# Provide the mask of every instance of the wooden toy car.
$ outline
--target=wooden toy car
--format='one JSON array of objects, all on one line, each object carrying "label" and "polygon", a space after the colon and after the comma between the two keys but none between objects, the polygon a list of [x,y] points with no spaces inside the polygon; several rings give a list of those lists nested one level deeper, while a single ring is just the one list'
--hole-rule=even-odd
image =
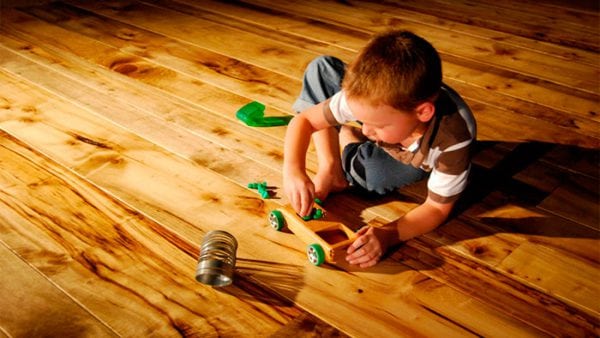
[{"label": "wooden toy car", "polygon": [[276,230],[281,231],[285,225],[298,237],[304,242],[308,244],[307,249],[307,254],[309,262],[317,266],[326,261],[333,264],[344,259],[346,249],[357,237],[355,233],[341,222],[333,220],[330,216],[317,207],[313,209],[319,217],[314,217],[309,219],[300,217],[288,204],[282,208],[271,211],[269,218],[270,225]]}]

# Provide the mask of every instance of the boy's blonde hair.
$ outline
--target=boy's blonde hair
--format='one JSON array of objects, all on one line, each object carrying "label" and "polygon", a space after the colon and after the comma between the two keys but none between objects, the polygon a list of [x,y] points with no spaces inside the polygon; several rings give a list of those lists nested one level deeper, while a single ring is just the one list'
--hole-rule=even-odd
[{"label": "boy's blonde hair", "polygon": [[442,81],[441,61],[437,52],[431,44],[422,38],[408,31],[389,31],[374,36],[349,66],[342,85],[348,98],[366,99],[373,104],[386,104],[403,111],[412,111],[421,103],[435,98],[440,89]]}]

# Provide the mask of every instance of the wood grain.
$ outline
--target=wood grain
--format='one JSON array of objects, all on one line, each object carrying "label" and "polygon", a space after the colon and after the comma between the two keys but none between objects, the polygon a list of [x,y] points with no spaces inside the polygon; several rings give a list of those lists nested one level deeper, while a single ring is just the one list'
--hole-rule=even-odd
[{"label": "wood grain", "polygon": [[600,201],[597,190],[598,186],[598,180],[574,175],[570,177],[539,205],[539,207],[548,211],[557,213],[561,216],[596,229],[600,231],[600,211],[598,207]]},{"label": "wood grain", "polygon": [[[520,114],[531,114],[540,119],[559,107],[567,109],[581,109],[580,114],[584,119],[580,120],[572,117],[562,122],[562,126],[569,127],[582,128],[596,135],[598,128],[597,123],[591,123],[585,118],[593,118],[597,121],[595,111],[597,107],[597,95],[592,95],[589,100],[581,100],[582,93],[575,90],[546,83],[541,85],[548,87],[542,92],[539,87],[541,83],[532,84],[532,79],[522,74],[495,68],[490,69],[489,65],[478,65],[474,61],[466,61],[465,57],[471,60],[482,59],[474,55],[469,55],[462,51],[463,55],[457,57],[450,55],[443,55],[446,62],[444,69],[450,84],[461,89],[460,91],[469,97],[476,93],[485,94],[487,99],[479,99],[491,102],[489,98],[490,93],[506,94],[510,97],[498,96],[496,103],[503,107],[517,108]],[[305,34],[309,31],[314,35],[326,39],[331,34],[325,34],[318,25],[309,25],[306,19],[297,15],[281,12],[276,12],[270,15],[261,12],[260,20],[256,20],[254,24],[263,27],[267,25],[278,31],[283,30],[296,35]],[[224,16],[236,10],[240,15],[255,17],[254,13],[268,9],[267,6],[255,8],[244,4],[235,6],[212,2],[207,3],[194,9],[177,4],[177,9],[190,14],[201,15],[208,8]],[[361,35],[360,31],[348,32],[348,28],[341,26],[336,26],[337,34],[345,36],[344,40],[332,38],[327,41],[333,44],[346,43]],[[413,20],[418,24],[423,24],[423,29],[428,29],[433,20],[419,17],[415,19],[415,13],[401,13],[397,14]],[[547,115],[548,120],[561,125],[562,114]],[[568,52],[553,50],[549,50],[544,54],[559,58]],[[482,34],[484,38],[492,42],[502,40],[496,35]],[[464,34],[464,27],[461,33],[453,26],[448,28],[448,34]],[[347,46],[356,50],[368,37],[364,37],[362,41],[358,40],[355,44]],[[547,104],[544,108],[534,113],[538,108],[537,104]],[[571,100],[580,100],[581,104],[573,105]],[[294,6],[289,6],[289,10],[298,13]],[[581,61],[571,59],[569,63],[574,64]],[[556,91],[553,95],[548,96],[548,90]],[[469,34],[473,33],[473,28],[469,26]],[[477,89],[469,85],[480,84]],[[572,49],[570,53],[581,52]],[[340,57],[344,58],[345,53],[340,53]],[[526,102],[536,102],[535,106]],[[226,24],[226,20],[221,20],[220,23]],[[445,27],[438,22],[434,22],[439,26]],[[590,68],[592,73],[596,72],[594,68]],[[595,60],[589,63],[595,65]],[[372,20],[376,20],[375,13]],[[336,52],[330,51],[334,56]],[[424,33],[429,39],[429,34]],[[590,54],[590,60],[594,59]],[[527,61],[538,60],[536,58]]]},{"label": "wood grain", "polygon": [[[371,336],[598,336],[600,319],[598,275],[599,121],[598,114],[598,42],[592,36],[599,16],[592,7],[554,0],[493,3],[434,0],[428,5],[415,2],[331,1],[274,2],[258,0],[229,2],[156,0],[91,2],[74,0],[0,11],[0,239],[1,263],[17,270],[0,294],[10,293],[10,309],[24,293],[14,286],[16,278],[37,291],[29,300],[40,307],[65,312],[71,323],[39,319],[39,328],[75,334],[134,336]],[[294,234],[273,232],[265,219],[268,211],[287,202],[281,188],[282,143],[286,128],[248,128],[235,118],[235,110],[253,99],[267,104],[267,114],[286,115],[301,86],[302,69],[315,55],[333,54],[349,62],[373,32],[388,28],[408,28],[430,39],[443,56],[445,81],[464,96],[478,118],[479,138],[470,185],[453,218],[434,231],[395,248],[375,268],[364,270],[345,265],[313,267],[305,260],[304,245]],[[349,192],[330,196],[325,207],[355,230],[366,224],[383,224],[405,214],[426,198],[426,186],[423,181],[382,198]],[[227,229],[239,239],[238,262],[233,286],[218,291],[193,281],[199,240],[212,229]],[[0,336],[14,336],[33,327],[9,319],[0,314]],[[273,191],[272,199],[264,200],[245,185],[265,179]],[[317,161],[311,148],[306,166],[314,173]],[[32,313],[25,307],[10,312],[1,313]],[[514,16],[502,22],[497,13]]]},{"label": "wood grain", "polygon": [[[260,33],[278,32],[280,38],[282,29],[289,34],[293,34],[297,44],[302,43],[299,37],[309,34],[313,36],[317,36],[334,45],[348,48],[356,52],[365,43],[369,35],[343,27],[330,25],[325,28],[319,26],[323,22],[316,22],[289,13],[279,12],[267,7],[263,7],[241,3],[224,3],[212,1],[206,1],[199,5],[192,8],[188,5],[168,3],[168,7],[196,16],[211,15],[214,21],[224,24],[238,23],[230,18],[238,16],[251,18],[253,26],[245,22],[244,30],[261,29]],[[454,86],[468,84],[480,83],[480,87],[485,89],[487,94],[494,93],[500,93],[505,94],[528,101],[546,105],[546,110],[559,108],[570,109],[579,109],[582,117],[594,118],[599,120],[589,113],[597,108],[595,96],[588,100],[581,100],[577,91],[564,88],[545,88],[542,94],[537,85],[532,85],[530,81],[526,81],[517,79],[517,74],[497,69],[490,73],[490,67],[484,66],[477,67],[473,64],[458,58],[452,58],[445,56],[445,72]],[[425,25],[435,23],[439,26],[445,27],[443,23],[436,22],[430,19],[420,17],[419,13],[413,12],[408,13],[398,12],[397,15],[402,15]],[[554,50],[555,45],[550,45],[544,53],[558,57],[582,52],[574,49],[566,50]],[[513,36],[498,37],[496,32],[485,32],[477,32],[485,38],[494,41],[502,40],[515,44],[519,44],[510,40]],[[593,66],[597,66],[595,54],[590,53],[588,61],[580,58],[567,58],[572,62],[586,62]],[[449,26],[447,30],[473,34],[474,27],[461,27]],[[330,48],[327,52],[346,59],[346,53],[342,51],[335,51]],[[522,113],[527,114],[528,110],[535,109],[533,104],[526,109],[522,109]],[[555,95],[548,97],[547,90],[556,91]],[[580,100],[578,104],[573,106],[573,100]],[[538,111],[535,116],[539,117],[544,114]],[[459,91],[470,93],[468,88]],[[469,81],[453,81],[467,78]],[[566,90],[571,92],[566,95],[562,92]],[[349,46],[348,41],[356,41]],[[331,36],[333,31],[338,36]],[[552,120],[556,123],[557,115]],[[589,130],[597,131],[597,127]],[[163,4],[166,2],[154,1]],[[309,45],[305,48],[313,48]],[[497,102],[503,102],[500,98]],[[475,72],[479,69],[484,71]]]},{"label": "wood grain", "polygon": [[[360,316],[371,319],[374,326],[368,328],[363,325],[350,325],[344,320],[350,299],[341,297],[331,289],[318,287],[313,284],[328,281],[325,285],[336,285],[348,291],[342,294],[372,295],[368,298],[360,297],[362,303],[372,302],[383,297],[380,290],[381,281],[360,280],[354,275],[339,276],[336,271],[327,269],[307,270],[299,269],[298,262],[305,262],[303,245],[292,235],[282,237],[263,230],[269,230],[266,224],[255,232],[255,238],[241,235],[248,230],[243,224],[235,224],[233,216],[222,213],[215,214],[203,210],[214,209],[216,205],[238,205],[238,213],[243,213],[247,224],[257,217],[257,207],[264,207],[256,198],[250,199],[239,192],[235,196],[223,189],[233,189],[227,184],[206,185],[211,181],[218,183],[215,179],[209,180],[203,179],[208,173],[197,176],[200,169],[174,158],[166,157],[136,141],[132,143],[131,136],[121,138],[114,128],[102,138],[99,132],[109,126],[88,114],[83,114],[62,104],[61,109],[51,108],[55,104],[43,105],[53,112],[44,116],[45,124],[68,130],[73,126],[78,126],[77,135],[88,135],[93,132],[97,136],[92,143],[87,136],[75,142],[93,153],[93,148],[103,145],[106,152],[103,156],[84,156],[80,154],[70,160],[63,144],[73,143],[50,142],[57,145],[57,150],[51,152],[52,156],[84,173],[91,181],[107,189],[130,205],[169,226],[175,234],[188,238],[199,238],[198,227],[206,230],[224,226],[236,236],[246,238],[247,249],[240,248],[240,257],[261,261],[277,259],[280,263],[293,264],[285,273],[295,277],[292,285],[286,284],[292,281],[280,272],[275,273],[276,279],[265,268],[251,276],[321,317],[326,315],[331,323],[344,326],[345,331],[357,333],[375,330],[382,333],[397,332],[399,326],[406,332],[434,332],[460,333],[462,329],[446,319],[437,318],[419,305],[401,297],[387,304],[372,305],[368,313],[357,307]],[[3,93],[18,103],[19,90],[13,90],[6,83],[15,82],[4,79]],[[184,196],[201,196],[200,200],[187,205],[176,205],[169,202],[190,198]],[[41,134],[47,137],[57,132],[43,131],[45,127],[29,130],[30,135]],[[170,185],[168,177],[186,178],[187,183],[176,186]],[[17,131],[28,140],[36,140],[21,133],[25,128],[11,128],[11,121],[0,126]],[[288,254],[273,258],[268,252],[287,248]],[[416,316],[422,319],[423,326],[416,327],[406,321]],[[401,276],[397,275],[392,279],[388,277],[388,288],[395,288]],[[400,280],[413,281],[415,272],[405,269],[405,275]],[[333,317],[320,306],[325,301],[329,304],[328,309],[337,309]],[[154,184],[150,187],[142,180],[147,170]],[[28,102],[40,108],[40,104],[33,104],[35,98],[29,89]],[[400,310],[396,305],[398,300],[405,304],[402,308],[403,315],[393,313]],[[129,149],[126,156],[115,156],[119,149]],[[402,267],[382,266],[383,271],[390,269],[390,273]],[[11,110],[18,114],[18,105],[14,104]],[[302,281],[301,291],[295,285]],[[94,119],[99,121],[94,125],[90,124]],[[355,292],[358,285],[362,292]],[[383,310],[372,311],[383,306]],[[274,243],[264,242],[265,238]],[[520,325],[514,322],[507,325]],[[171,215],[180,215],[177,219]],[[43,101],[49,102],[47,96]]]},{"label": "wood grain", "polygon": [[[6,247],[5,243],[0,243],[0,264],[3,272],[0,278],[0,292],[3,296],[3,305],[0,311],[0,325],[7,336],[67,336],[71,335],[93,337],[114,337],[118,335],[79,304],[50,282],[45,276],[28,264]],[[3,150],[3,155],[6,159],[7,154]]]},{"label": "wood grain", "polygon": [[[316,1],[308,1],[307,5],[299,6],[292,2],[279,3],[275,6],[300,15],[314,16],[332,23],[357,27],[373,32],[392,27],[400,27],[412,30],[421,35],[427,36],[441,53],[464,57],[486,63],[493,66],[515,70],[521,73],[534,75],[538,78],[545,78],[557,83],[573,86],[592,93],[596,93],[598,68],[569,63],[569,71],[556,73],[556,67],[562,67],[561,63],[555,61],[548,61],[553,57],[521,48],[510,47],[500,42],[466,35],[450,34],[434,26],[424,27],[407,20],[399,20],[395,22],[385,13],[370,9],[358,2],[354,6],[340,3],[322,2]],[[362,16],[353,16],[349,14],[358,8],[361,12]],[[507,54],[511,61],[507,66],[506,61]],[[536,60],[535,64],[525,61]],[[324,8],[328,10],[318,10]]]},{"label": "wood grain", "polygon": [[[21,166],[40,169],[42,164],[58,176],[29,184],[29,190],[16,186],[3,191],[2,239],[32,265],[91,311],[120,335],[132,336],[149,334],[168,335],[179,334],[206,336],[237,334],[263,334],[274,331],[298,311],[278,310],[264,302],[257,302],[252,295],[237,290],[238,296],[234,297],[198,283],[193,279],[195,260],[186,250],[176,249],[193,247],[192,243],[186,243],[168,230],[119,204],[104,193],[72,173],[34,153],[24,145],[12,141],[10,136],[2,134],[3,158],[21,162]],[[231,305],[215,307],[202,305],[211,302]]]},{"label": "wood grain", "polygon": [[555,6],[546,2],[537,2],[527,1],[519,4],[509,3],[498,4],[490,1],[479,1],[476,9],[466,1],[453,2],[447,1],[435,1],[435,4],[427,6],[416,1],[405,1],[393,5],[415,10],[419,12],[431,14],[441,18],[475,25],[530,38],[579,48],[585,50],[599,51],[598,39],[587,27],[598,24],[598,11],[594,10],[591,3],[586,4],[589,10],[576,11],[570,6],[559,5]]},{"label": "wood grain", "polygon": [[[556,142],[554,135],[566,135],[554,129],[557,124],[564,128],[574,128],[592,132],[592,135],[597,134],[597,123],[583,120],[573,117],[566,119],[561,124],[562,115],[553,114],[546,109],[539,109],[540,113],[536,114],[536,119],[543,115],[548,121],[553,120],[553,124],[542,124],[537,120],[521,120],[520,124],[530,125],[524,130],[528,133],[523,133],[523,129],[516,125],[509,125],[500,130],[494,127],[488,128],[488,125],[493,125],[497,123],[507,115],[517,116],[522,111],[532,114],[534,113],[526,103],[521,104],[522,108],[513,104],[509,110],[505,107],[490,107],[480,101],[489,96],[481,92],[481,96],[477,97],[477,101],[468,101],[479,115],[485,117],[479,122],[481,139],[504,139],[511,140],[534,139],[541,141]],[[95,61],[108,65],[117,64],[119,69],[129,68],[131,70],[126,75],[141,80],[194,102],[205,98],[223,98],[226,93],[222,92],[200,98],[197,94],[199,90],[206,91],[206,85],[199,89],[197,80],[187,80],[180,73],[173,73],[168,69],[145,63],[134,58],[124,57],[118,54],[109,61]],[[598,143],[597,139],[579,133],[576,138],[561,139],[560,142],[594,146]],[[92,27],[101,27],[101,21],[94,25],[88,21],[85,26],[87,31]],[[103,30],[105,34],[93,34],[94,37],[111,36],[111,30]],[[76,20],[69,20],[72,29],[83,29],[83,26],[73,26]],[[158,74],[163,78],[170,77],[172,81],[156,81]],[[95,49],[90,46],[86,47],[82,46],[81,51],[90,51]],[[52,36],[61,36],[65,34],[55,35],[46,34],[45,40],[50,40]],[[238,109],[239,105],[235,107],[227,107],[227,110],[232,111]],[[496,102],[507,102],[507,100],[500,97]],[[44,16],[48,17],[52,11],[44,11]],[[476,90],[466,91],[468,99],[469,93],[477,93]],[[228,101],[214,102],[224,108],[223,103]],[[187,69],[183,71],[193,74],[193,70]],[[192,94],[189,90],[190,86],[195,89]],[[98,58],[96,53],[88,57]],[[113,60],[128,60],[126,63]],[[124,48],[120,42],[116,47]],[[457,88],[462,89],[462,85],[459,82]],[[54,44],[61,45],[60,40]],[[182,79],[182,82],[177,81],[178,77]],[[279,106],[282,110],[288,108]],[[456,82],[451,84],[456,86]]]},{"label": "wood grain", "polygon": [[[265,223],[256,220],[259,215],[264,220],[263,212],[257,214],[257,207],[265,208],[262,202],[240,187],[235,188],[216,179],[206,179],[206,175],[215,175],[173,157],[159,155],[162,151],[152,146],[146,146],[133,136],[119,136],[115,129],[109,131],[106,124],[90,115],[79,113],[58,102],[62,109],[51,108],[53,104],[37,105],[39,110],[48,107],[53,112],[46,116],[44,124],[68,130],[77,125],[77,131],[68,132],[57,139],[57,149],[50,153],[66,165],[81,169],[91,181],[104,187],[138,209],[148,213],[154,219],[163,220],[170,215],[178,215],[189,226],[170,224],[173,233],[186,238],[201,238],[201,233],[224,226],[238,238],[247,228],[242,224],[235,224],[234,214],[208,212],[217,205],[236,205],[248,223]],[[268,226],[264,224],[263,231],[254,230],[254,238],[239,250],[240,257],[266,261],[271,255],[267,253],[287,247],[290,254],[277,258],[280,263],[293,264],[294,268],[288,272],[300,278],[292,286],[284,285],[285,289],[274,289],[319,314],[324,314],[321,305],[327,299],[330,308],[337,308],[336,313],[344,314],[350,300],[332,294],[331,290],[315,287],[313,283],[317,281],[328,280],[347,288],[359,281],[354,277],[339,278],[333,270],[322,269],[304,271],[305,275],[301,278],[303,269],[297,263],[306,261],[301,243],[296,243],[291,235],[282,243],[277,243],[272,235],[268,235],[274,243],[269,245],[263,243],[263,251],[249,250],[260,246]],[[444,332],[459,334],[461,329],[446,320],[429,315],[417,304],[407,303],[403,311],[411,311],[413,315],[423,317],[424,323],[420,330]],[[394,314],[394,304],[390,304],[383,310],[369,314],[360,309],[355,309],[363,316],[372,318],[376,329],[382,333],[396,331],[395,327],[408,319]],[[81,152],[71,159],[64,147],[72,147],[71,142],[60,142],[59,139],[75,139],[68,134],[84,136],[73,144],[87,149],[90,155],[82,157]],[[371,302],[382,296],[373,283],[368,283],[362,287],[375,295]],[[18,92],[4,84],[1,91],[14,100],[18,100]],[[169,201],[190,200],[189,196],[200,196],[199,200],[185,205],[173,204]],[[35,123],[28,132],[48,137],[54,133],[35,128]],[[168,177],[188,177],[177,186],[170,185]],[[257,274],[253,278],[261,278],[263,283],[278,283],[268,280],[268,274]],[[364,326],[346,327],[347,332],[363,332]],[[98,146],[106,150],[105,155],[92,155]],[[0,126],[12,130],[10,121],[4,121]],[[153,177],[151,186],[144,182],[144,177]],[[96,136],[92,143],[87,135],[93,131]],[[334,318],[332,322],[341,325],[342,317]],[[101,138],[99,133],[103,128],[107,134]],[[119,155],[119,149],[126,150],[127,154]],[[15,104],[11,110],[19,113]],[[118,265],[109,270],[119,271]],[[26,99],[31,103],[34,98],[30,96]],[[3,79],[3,83],[10,83],[9,79]],[[194,265],[187,262],[188,269]],[[22,127],[13,130],[25,131]],[[20,137],[31,139],[20,133]],[[148,174],[140,176],[146,170]],[[405,322],[406,330],[410,327]]]}]

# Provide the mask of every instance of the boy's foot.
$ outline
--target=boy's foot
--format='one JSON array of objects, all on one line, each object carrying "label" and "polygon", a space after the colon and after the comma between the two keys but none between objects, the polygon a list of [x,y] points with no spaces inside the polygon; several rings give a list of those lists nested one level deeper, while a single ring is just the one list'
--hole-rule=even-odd
[{"label": "boy's foot", "polygon": [[324,201],[331,192],[337,192],[345,190],[349,185],[346,179],[344,178],[341,172],[339,176],[337,175],[333,175],[329,172],[324,173],[318,172],[313,180],[315,187],[315,196]]}]

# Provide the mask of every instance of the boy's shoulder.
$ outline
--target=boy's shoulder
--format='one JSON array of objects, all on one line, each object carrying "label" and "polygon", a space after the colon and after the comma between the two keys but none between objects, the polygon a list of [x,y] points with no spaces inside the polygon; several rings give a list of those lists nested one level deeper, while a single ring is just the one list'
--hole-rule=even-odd
[{"label": "boy's shoulder", "polygon": [[437,148],[444,150],[457,144],[474,140],[476,131],[475,120],[470,110],[459,95],[446,90],[442,90],[435,104],[436,108],[436,114],[429,129],[431,140],[431,148]]}]

